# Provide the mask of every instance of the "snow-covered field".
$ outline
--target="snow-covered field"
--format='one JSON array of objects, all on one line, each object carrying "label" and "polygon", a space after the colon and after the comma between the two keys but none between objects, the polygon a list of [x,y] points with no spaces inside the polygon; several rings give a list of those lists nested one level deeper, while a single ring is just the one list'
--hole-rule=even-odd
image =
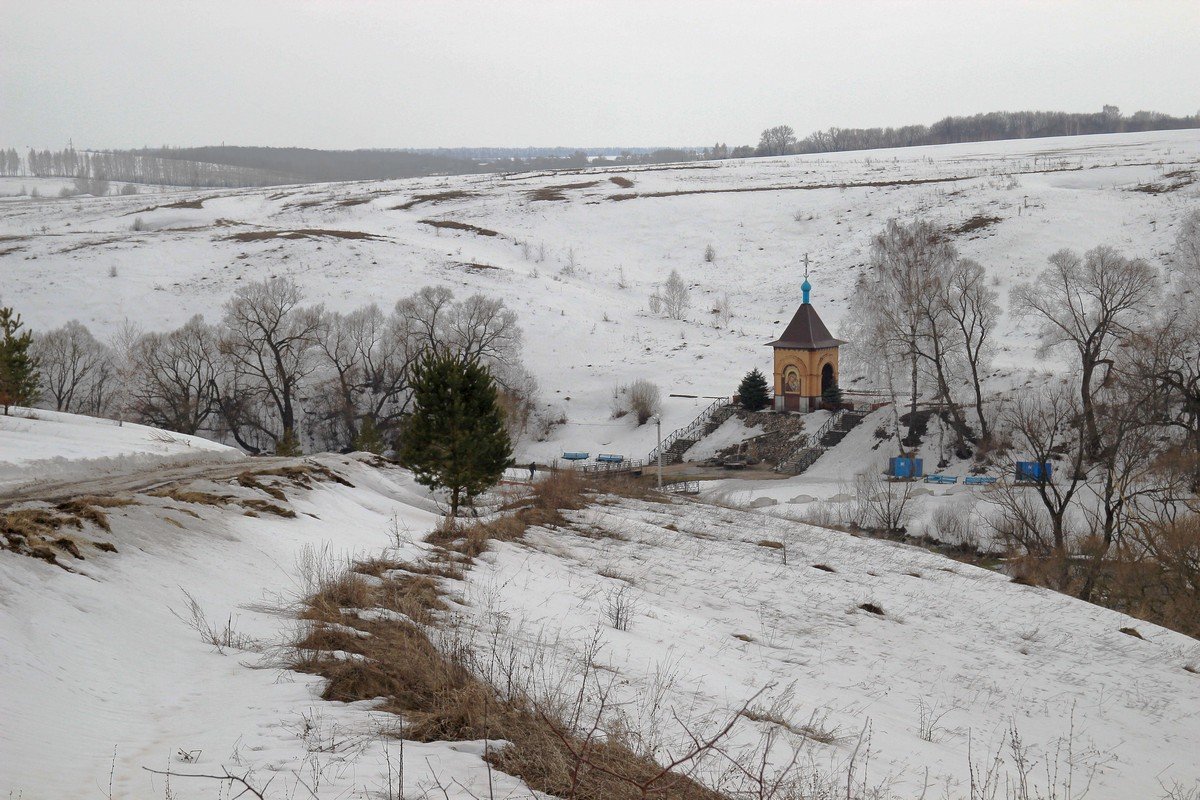
[{"label": "snow-covered field", "polygon": [[[866,261],[869,239],[890,217],[923,215],[950,229],[980,214],[999,221],[952,238],[961,251],[987,266],[1006,306],[1009,286],[1034,276],[1060,247],[1082,250],[1103,242],[1159,262],[1169,254],[1178,219],[1197,202],[1197,184],[1159,193],[1133,190],[1140,185],[1177,183],[1165,174],[1198,167],[1200,131],[1165,132],[1017,141],[564,173],[474,176],[256,189],[177,192],[144,197],[6,201],[0,205],[0,301],[17,306],[32,329],[55,327],[74,317],[102,335],[128,318],[150,330],[177,326],[196,312],[213,319],[240,282],[287,274],[304,285],[310,300],[343,310],[373,301],[385,306],[429,283],[502,298],[521,314],[527,364],[541,382],[543,402],[569,419],[545,442],[523,442],[518,459],[550,460],[568,449],[643,457],[654,445],[654,427],[611,417],[613,388],[639,378],[655,380],[670,397],[665,400],[663,434],[690,421],[714,396],[728,396],[750,367],[771,368],[768,347],[798,306],[803,253],[812,257],[815,306],[837,335],[858,269]],[[1024,382],[1033,347],[1033,333],[1009,314],[1002,325],[994,380],[1005,387]],[[683,322],[649,315],[648,296],[673,268],[692,285],[692,306]],[[497,235],[434,227],[423,220],[459,221]],[[732,317],[726,328],[712,311],[727,296]],[[237,234],[263,234],[267,238],[239,242]],[[715,262],[703,260],[708,244],[716,250]],[[346,238],[339,232],[365,233],[374,238]]]},{"label": "snow-covered field", "polygon": [[[662,504],[624,501],[577,511],[569,528],[533,531],[522,542],[498,544],[469,575],[466,597],[486,648],[513,641],[527,663],[577,674],[579,655],[599,636],[598,672],[615,683],[612,703],[644,737],[659,736],[667,752],[682,730],[670,713],[705,731],[695,720],[722,720],[762,689],[751,715],[772,718],[737,727],[728,745],[732,752],[752,750],[772,725],[791,726],[771,755],[778,769],[799,749],[801,773],[844,787],[857,749],[854,798],[862,787],[887,787],[879,797],[980,797],[971,793],[971,768],[981,777],[999,755],[1001,786],[1019,775],[1009,736],[1014,730],[1029,749],[1029,797],[1149,798],[1163,796],[1163,786],[1200,787],[1200,645],[1194,639],[1046,590],[1011,583],[1006,577],[905,546],[699,503]],[[631,611],[628,631],[612,629],[612,610],[619,597]],[[1133,626],[1144,640],[1119,631]]]}]

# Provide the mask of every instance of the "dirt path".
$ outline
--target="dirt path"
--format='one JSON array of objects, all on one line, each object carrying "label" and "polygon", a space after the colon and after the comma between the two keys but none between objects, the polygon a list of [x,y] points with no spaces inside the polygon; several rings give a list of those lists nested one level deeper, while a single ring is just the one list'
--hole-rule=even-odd
[{"label": "dirt path", "polygon": [[18,503],[39,501],[56,503],[85,495],[109,495],[147,491],[180,481],[203,479],[218,481],[230,479],[245,471],[277,467],[282,464],[298,462],[303,459],[275,457],[247,457],[237,459],[189,464],[184,466],[162,467],[151,466],[124,474],[106,474],[91,478],[39,482],[0,490],[0,508]]}]

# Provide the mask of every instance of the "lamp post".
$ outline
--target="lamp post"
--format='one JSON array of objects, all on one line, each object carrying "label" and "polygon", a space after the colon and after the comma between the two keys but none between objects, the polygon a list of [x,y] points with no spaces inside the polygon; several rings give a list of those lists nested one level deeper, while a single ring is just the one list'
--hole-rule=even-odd
[{"label": "lamp post", "polygon": [[660,491],[663,485],[662,480],[662,451],[661,446],[662,442],[661,433],[661,413],[655,416],[657,435],[657,446],[656,450],[657,456],[657,487]]}]

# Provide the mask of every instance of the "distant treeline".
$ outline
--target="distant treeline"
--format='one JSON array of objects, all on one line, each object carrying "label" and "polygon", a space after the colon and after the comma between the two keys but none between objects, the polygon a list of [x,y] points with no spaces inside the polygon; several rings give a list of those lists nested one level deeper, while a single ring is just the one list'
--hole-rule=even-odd
[{"label": "distant treeline", "polygon": [[663,148],[471,148],[324,150],[296,148],[220,146],[103,151],[31,150],[23,157],[14,149],[0,149],[0,176],[68,177],[106,187],[108,181],[199,187],[240,187],[350,180],[373,180],[430,176],[579,168],[591,166],[654,164],[972,142],[1200,127],[1200,114],[1181,118],[1144,110],[1124,117],[1116,106],[1107,105],[1098,113],[1038,112],[993,112],[968,116],[950,116],[930,125],[912,125],[895,128],[829,128],[798,139],[791,126],[781,125],[764,130],[757,145]]},{"label": "distant treeline", "polygon": [[1154,111],[1139,111],[1127,116],[1122,116],[1117,106],[1107,105],[1098,113],[1043,112],[1035,111],[982,113],[970,116],[949,116],[931,125],[913,125],[896,128],[831,128],[813,133],[802,139],[797,139],[792,128],[784,125],[764,130],[756,147],[741,146],[716,157],[741,157],[828,152],[1033,138],[1193,128],[1200,127],[1200,116],[1174,117]]},{"label": "distant treeline", "polygon": [[620,151],[613,157],[594,154],[571,148],[469,148],[434,150],[372,150],[334,151],[297,148],[215,146],[187,148],[148,148],[121,151],[31,150],[23,157],[14,149],[0,150],[0,176],[67,177],[81,181],[118,182],[201,187],[236,187],[351,180],[370,180],[466,174],[576,168],[616,164],[670,163],[711,157],[711,152],[702,148],[636,148]]}]

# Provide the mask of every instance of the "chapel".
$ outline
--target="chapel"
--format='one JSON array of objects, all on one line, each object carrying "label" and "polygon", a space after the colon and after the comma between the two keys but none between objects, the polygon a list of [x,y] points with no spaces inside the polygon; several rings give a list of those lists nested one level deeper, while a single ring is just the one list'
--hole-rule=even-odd
[{"label": "chapel", "polygon": [[810,301],[811,286],[806,271],[805,279],[802,285],[802,303],[780,337],[767,344],[773,348],[774,360],[774,407],[775,411],[806,412],[819,409],[823,392],[831,387],[838,385],[839,369],[839,346],[845,342],[832,336]]}]

